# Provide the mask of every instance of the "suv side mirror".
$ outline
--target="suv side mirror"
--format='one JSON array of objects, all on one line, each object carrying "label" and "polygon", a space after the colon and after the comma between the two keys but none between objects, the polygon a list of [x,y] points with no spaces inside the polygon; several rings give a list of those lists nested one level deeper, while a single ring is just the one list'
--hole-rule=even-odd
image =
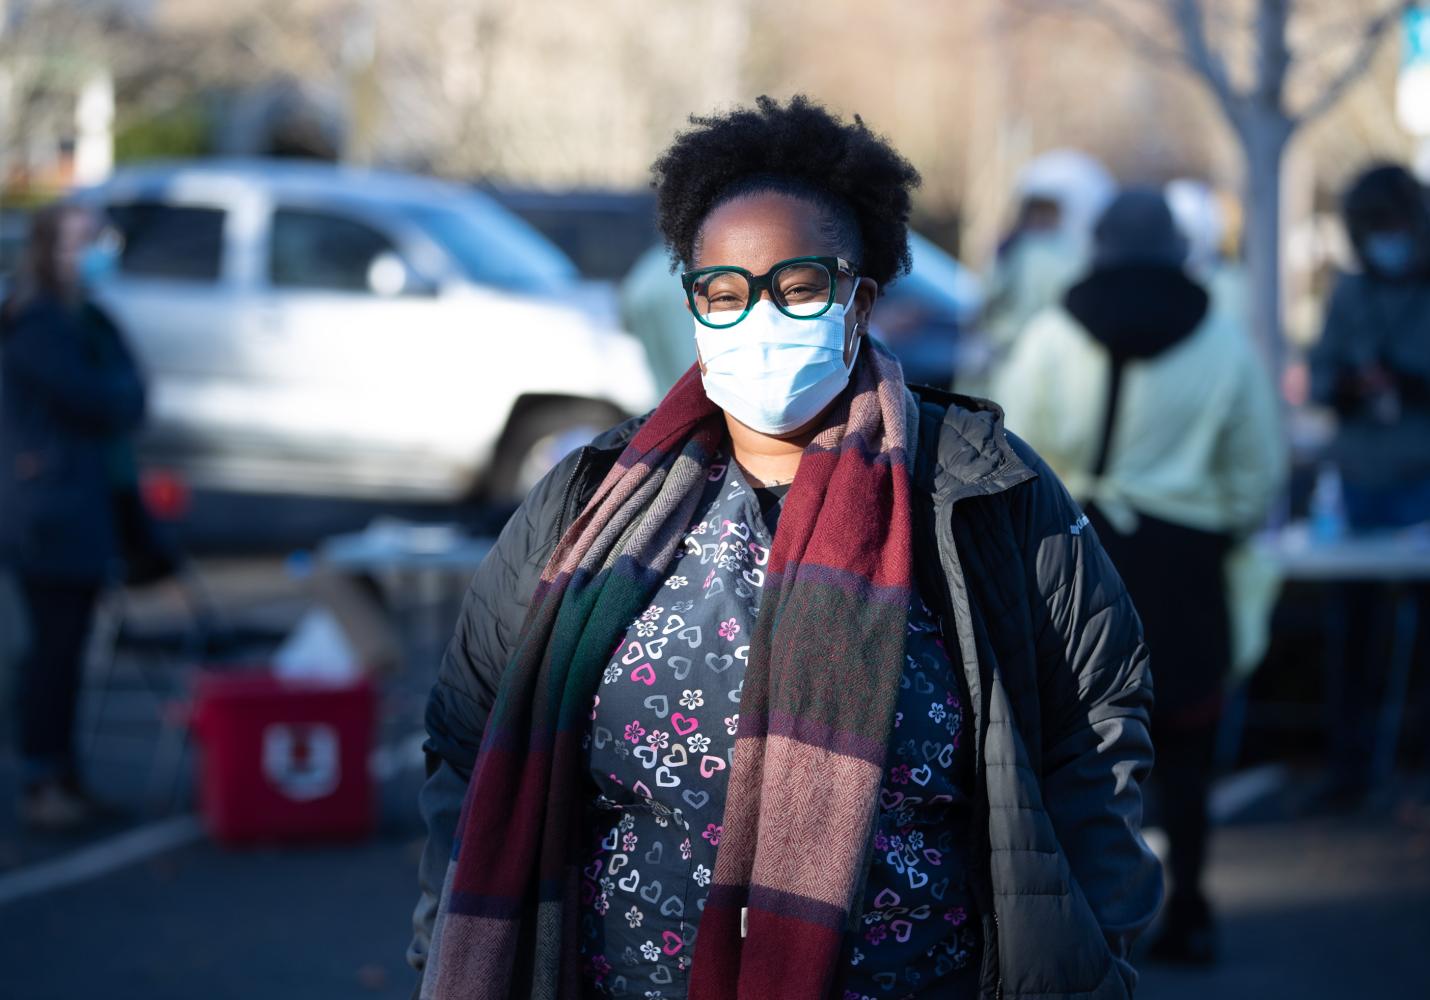
[{"label": "suv side mirror", "polygon": [[391,251],[385,251],[372,258],[367,271],[367,286],[374,295],[386,298],[400,296],[434,296],[437,292],[436,286],[419,274],[397,254]]}]

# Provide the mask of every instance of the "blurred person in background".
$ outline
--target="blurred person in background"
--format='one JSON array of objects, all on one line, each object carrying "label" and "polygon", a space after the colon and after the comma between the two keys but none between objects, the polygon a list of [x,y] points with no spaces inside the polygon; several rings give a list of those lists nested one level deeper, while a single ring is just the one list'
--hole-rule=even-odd
[{"label": "blurred person in background", "polygon": [[695,345],[689,334],[690,313],[678,293],[678,280],[674,274],[668,249],[658,244],[641,255],[621,283],[619,289],[622,326],[634,335],[644,347],[657,385],[662,392],[669,389],[689,368],[695,357]]},{"label": "blurred person in background", "polygon": [[699,358],[650,415],[626,423],[570,457],[531,493],[477,573],[427,706],[428,779],[420,799],[429,830],[410,960],[424,970],[423,998],[616,995],[709,998],[1060,995],[1126,999],[1136,984],[1129,948],[1161,900],[1161,869],[1139,834],[1140,782],[1150,762],[1150,690],[1136,614],[1119,579],[1058,480],[1029,448],[1005,435],[996,407],[905,385],[898,360],[867,334],[875,297],[911,265],[906,222],[917,172],[873,132],[799,97],[694,120],[655,166],[661,232],[678,260]]},{"label": "blurred person in background", "polygon": [[1010,428],[1046,457],[1087,511],[1087,518],[1125,580],[1141,617],[1155,672],[1156,802],[1170,843],[1171,894],[1153,957],[1207,964],[1215,959],[1215,923],[1201,884],[1209,837],[1208,799],[1217,727],[1232,650],[1225,575],[1227,557],[1238,538],[1258,528],[1283,480],[1286,465],[1274,391],[1243,326],[1225,322],[1210,307],[1208,292],[1186,272],[1187,246],[1162,195],[1153,189],[1133,189],[1119,195],[1097,224],[1091,272],[1067,292],[1062,305],[1038,316],[1021,339],[997,386]]},{"label": "blurred person in background", "polygon": [[1164,193],[1177,225],[1188,246],[1186,269],[1193,279],[1205,288],[1211,298],[1210,311],[1247,330],[1250,311],[1249,288],[1246,270],[1242,263],[1228,252],[1228,244],[1235,246],[1234,234],[1229,238],[1228,214],[1226,204],[1214,188],[1200,180],[1191,178],[1180,178],[1167,183]]},{"label": "blurred person in background", "polygon": [[[1343,201],[1344,223],[1361,270],[1339,276],[1332,293],[1322,334],[1310,355],[1312,399],[1336,412],[1337,428],[1328,456],[1341,482],[1345,519],[1354,532],[1387,531],[1430,522],[1430,213],[1423,188],[1405,168],[1382,164],[1367,171],[1350,186]],[[1376,707],[1384,682],[1386,651],[1392,630],[1384,588],[1370,583],[1342,585],[1334,595],[1328,678],[1332,772],[1323,804],[1335,808],[1354,808],[1369,790]],[[1430,596],[1422,586],[1419,599],[1421,621],[1430,620]]]},{"label": "blurred person in background", "polygon": [[980,365],[970,358],[958,375],[958,391],[977,396],[989,395],[1000,371],[1033,317],[1058,302],[1066,291],[1086,271],[1093,225],[1116,192],[1115,181],[1099,161],[1078,150],[1063,149],[1049,152],[1026,164],[1016,182],[1017,212],[1013,226],[1000,245],[986,287],[986,303],[979,327],[985,342],[986,357]]},{"label": "blurred person in background", "polygon": [[23,820],[38,828],[69,828],[85,823],[102,811],[81,785],[74,737],[76,710],[90,621],[101,587],[115,577],[122,548],[114,495],[133,488],[137,472],[129,437],[142,420],[145,396],[141,377],[117,330],[86,298],[86,287],[114,263],[114,247],[98,239],[98,225],[91,213],[71,205],[55,205],[35,213],[21,270],[0,311],[0,556],[18,582],[28,620],[29,646],[20,663],[14,693],[23,782],[20,807]]}]

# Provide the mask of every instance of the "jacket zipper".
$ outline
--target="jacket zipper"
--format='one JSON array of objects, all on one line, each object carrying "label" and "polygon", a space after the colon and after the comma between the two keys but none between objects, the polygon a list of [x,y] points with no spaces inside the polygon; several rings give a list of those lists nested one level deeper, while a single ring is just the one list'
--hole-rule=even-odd
[{"label": "jacket zipper", "polygon": [[[602,449],[592,444],[580,447],[576,461],[571,470],[562,493],[558,538],[562,536],[576,517],[576,512],[570,510],[574,488],[581,474],[589,467],[591,454]],[[624,437],[620,439],[619,444],[622,451],[633,437],[646,418],[642,418],[640,424],[630,428]]]},{"label": "jacket zipper", "polygon": [[[998,964],[998,969],[995,988],[995,1000],[1001,1000],[1004,994],[1003,987],[1003,981],[1001,973],[1001,957],[996,960]],[[998,925],[998,917],[995,903],[992,913],[992,917],[994,928],[995,947],[999,936]]]},{"label": "jacket zipper", "polygon": [[573,519],[570,510],[572,496],[575,485],[584,465],[586,464],[590,450],[589,447],[582,449],[568,476],[561,496],[560,519],[558,534],[558,538],[562,537]]},{"label": "jacket zipper", "polygon": [[[936,590],[941,599],[940,628],[946,644],[952,639],[962,658],[961,644],[958,639],[953,597],[948,585],[948,573],[944,571],[940,546],[946,545],[949,552],[955,550],[951,529],[939,515],[935,506],[930,502],[934,524],[929,526],[934,536],[934,551],[938,552],[943,585]],[[978,834],[983,849],[975,863],[985,874],[987,891],[979,901],[981,906],[985,906],[992,919],[992,940],[985,942],[985,948],[993,951],[996,973],[994,998],[1000,1000],[1003,996],[1003,981],[1001,971],[1001,960],[997,955],[1000,934],[996,903],[991,888],[991,866],[982,855],[991,850],[987,828],[989,818],[987,808],[982,808]],[[985,750],[981,724],[975,727],[975,770],[979,801],[987,802]],[[986,697],[986,685],[980,675],[979,701]],[[976,708],[982,717],[981,721],[986,720],[987,708],[980,704]],[[948,626],[949,621],[955,622],[953,635],[949,635]]]}]

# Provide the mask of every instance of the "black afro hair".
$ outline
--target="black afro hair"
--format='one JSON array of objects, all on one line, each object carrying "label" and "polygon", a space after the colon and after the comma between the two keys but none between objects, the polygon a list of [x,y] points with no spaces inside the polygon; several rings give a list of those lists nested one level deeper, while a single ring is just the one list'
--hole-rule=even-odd
[{"label": "black afro hair", "polygon": [[736,196],[770,190],[805,198],[826,211],[825,227],[854,261],[860,273],[876,281],[881,289],[909,270],[908,225],[912,189],[921,182],[917,170],[857,117],[846,123],[801,94],[783,105],[766,95],[758,98],[755,106],[710,116],[691,116],[691,128],[681,134],[653,166],[659,229],[677,260],[688,266],[694,258],[701,225],[713,209]]}]

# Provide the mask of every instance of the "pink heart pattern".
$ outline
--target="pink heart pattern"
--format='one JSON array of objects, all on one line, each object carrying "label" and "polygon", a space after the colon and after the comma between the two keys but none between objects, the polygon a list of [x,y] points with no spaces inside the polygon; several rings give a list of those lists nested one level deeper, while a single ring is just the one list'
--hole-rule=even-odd
[{"label": "pink heart pattern", "polygon": [[[705,894],[714,872],[728,772],[737,726],[738,697],[761,593],[746,582],[768,558],[770,541],[753,492],[741,484],[738,467],[723,463],[722,473],[709,479],[701,518],[692,526],[649,607],[632,622],[603,673],[599,698],[592,703],[592,726],[616,737],[586,744],[602,810],[582,879],[583,925],[604,924],[604,934],[581,935],[586,976],[597,986],[623,979],[632,996],[681,996]],[[612,877],[612,858],[620,858],[621,879]]]},{"label": "pink heart pattern", "polygon": [[[772,543],[755,492],[747,486],[737,465],[720,460],[720,472],[708,479],[700,519],[692,525],[649,606],[629,627],[603,674],[590,725],[614,737],[587,741],[598,816],[581,876],[583,974],[598,993],[616,985],[632,996],[683,996],[701,913],[720,844],[725,795],[739,719],[739,700]],[[974,993],[982,940],[967,877],[970,758],[964,738],[963,684],[943,645],[935,616],[917,599],[911,603],[905,672],[886,758],[862,919],[850,949],[846,997],[885,998],[926,991],[936,981],[938,995],[963,993],[952,984],[961,978]]]}]

